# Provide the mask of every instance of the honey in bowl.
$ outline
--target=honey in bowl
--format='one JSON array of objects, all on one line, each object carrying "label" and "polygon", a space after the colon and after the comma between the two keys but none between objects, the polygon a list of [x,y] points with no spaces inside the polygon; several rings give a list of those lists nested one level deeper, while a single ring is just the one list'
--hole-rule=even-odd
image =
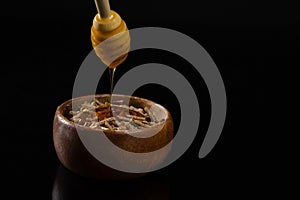
[{"label": "honey in bowl", "polygon": [[134,130],[142,129],[151,127],[156,125],[165,121],[165,119],[163,118],[159,120],[155,117],[154,113],[147,107],[139,108],[132,106],[125,105],[123,100],[116,101],[111,103],[107,102],[103,103],[96,98],[88,102],[86,101],[77,107],[76,111],[70,109],[65,112],[68,119],[79,125],[96,129],[110,130],[113,131],[119,130],[126,131],[129,133]]}]

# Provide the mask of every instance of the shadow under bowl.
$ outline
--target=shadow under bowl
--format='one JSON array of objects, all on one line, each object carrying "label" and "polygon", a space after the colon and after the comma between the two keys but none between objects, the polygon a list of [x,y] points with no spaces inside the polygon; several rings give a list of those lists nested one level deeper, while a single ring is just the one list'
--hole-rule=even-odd
[{"label": "shadow under bowl", "polygon": [[[170,149],[168,148],[163,148],[172,141],[174,132],[172,117],[167,109],[160,105],[152,101],[142,98],[124,95],[113,95],[112,102],[119,101],[129,102],[129,106],[133,106],[138,108],[142,108],[146,107],[151,109],[156,117],[163,120],[162,122],[156,125],[138,130],[131,134],[120,130],[115,131],[95,129],[76,124],[69,119],[68,114],[72,107],[78,106],[86,101],[90,101],[96,98],[102,103],[110,101],[110,94],[98,94],[75,98],[67,101],[58,106],[54,117],[53,130],[53,140],[56,153],[61,163],[69,170],[81,176],[90,178],[114,180],[136,178],[145,174],[143,173],[130,173],[121,171],[111,168],[99,161],[94,155],[84,142],[82,136],[86,137],[98,135],[99,136],[105,136],[116,146],[128,152],[141,153],[147,153],[159,150],[160,153],[154,156],[150,156],[144,160],[137,160],[136,165],[140,164],[152,168],[162,163]],[[119,165],[126,163],[126,156],[120,159]],[[93,142],[94,147],[97,146],[97,140]],[[135,134],[141,136],[143,137],[135,137]],[[112,158],[113,159],[114,154],[111,154]]]}]

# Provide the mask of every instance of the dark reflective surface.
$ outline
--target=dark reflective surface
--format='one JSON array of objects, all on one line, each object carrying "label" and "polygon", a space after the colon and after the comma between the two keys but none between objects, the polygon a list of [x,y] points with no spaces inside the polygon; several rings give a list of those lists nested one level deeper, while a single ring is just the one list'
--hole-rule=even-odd
[{"label": "dark reflective surface", "polygon": [[170,200],[170,184],[165,180],[149,175],[142,178],[123,181],[118,182],[114,181],[106,181],[87,179],[76,175],[65,168],[61,165],[59,165],[55,178],[52,191],[52,200],[66,200],[89,199],[130,199],[134,200],[147,199]]}]

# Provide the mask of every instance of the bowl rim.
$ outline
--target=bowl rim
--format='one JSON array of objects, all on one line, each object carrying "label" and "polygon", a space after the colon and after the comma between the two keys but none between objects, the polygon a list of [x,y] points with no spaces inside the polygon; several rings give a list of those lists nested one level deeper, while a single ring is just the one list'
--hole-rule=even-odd
[{"label": "bowl rim", "polygon": [[[107,134],[121,134],[132,135],[129,133],[134,133],[132,134],[143,132],[143,129],[138,129],[140,130],[126,132],[123,130],[116,130],[110,131],[112,130],[95,129],[85,126],[77,124],[73,122],[63,115],[62,110],[67,105],[71,103],[72,106],[72,101],[74,101],[79,100],[83,98],[98,97],[103,97],[111,95],[109,94],[95,94],[93,95],[89,95],[81,96],[69,99],[60,104],[57,108],[55,114],[61,122],[77,130],[78,129],[95,132],[99,133],[100,132]],[[127,95],[123,94],[113,94],[113,96],[122,97],[126,97],[132,99],[139,99],[148,103],[150,103],[153,105],[155,105],[161,109],[164,113],[166,117],[163,121],[158,123],[153,126],[150,128],[154,128],[162,125],[166,123],[167,119],[170,118],[170,114],[168,110],[163,106],[151,100],[145,98],[134,96]]]}]

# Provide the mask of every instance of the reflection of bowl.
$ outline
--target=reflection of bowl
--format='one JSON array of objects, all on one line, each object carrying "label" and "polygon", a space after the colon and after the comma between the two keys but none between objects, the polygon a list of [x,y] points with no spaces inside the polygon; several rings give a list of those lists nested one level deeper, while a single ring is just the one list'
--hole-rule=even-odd
[{"label": "reflection of bowl", "polygon": [[[82,135],[95,134],[104,134],[115,145],[129,152],[142,153],[151,152],[160,149],[169,143],[173,137],[173,121],[169,112],[163,107],[149,100],[141,98],[122,95],[113,95],[113,100],[129,100],[129,105],[132,105],[136,107],[147,107],[153,109],[153,113],[158,118],[166,120],[162,123],[152,127],[142,129],[138,132],[133,133],[147,135],[151,134],[157,130],[160,130],[155,135],[143,138],[133,136],[127,133],[120,131],[102,131],[78,125],[76,125],[66,117],[66,113],[70,108],[71,106],[78,105],[95,97],[101,102],[109,101],[110,95],[103,94],[101,95],[97,95],[85,96],[72,99],[65,102],[58,107],[55,114],[53,128],[53,136],[55,149],[59,159],[64,166],[74,172],[82,176],[94,178],[109,179],[127,179],[141,176],[143,174],[135,173],[127,173],[115,170],[101,163],[87,150],[78,134],[78,129]],[[142,161],[143,165],[155,166],[161,163],[168,153],[168,149],[166,147],[166,151],[162,151],[158,156],[152,157],[147,160]]]},{"label": "reflection of bowl", "polygon": [[57,170],[53,185],[52,192],[52,200],[56,200],[99,199],[127,199],[134,200],[149,199],[153,199],[170,200],[170,184],[168,179],[163,176],[156,174],[138,179],[130,180],[125,182],[123,181],[111,181],[93,180],[84,178],[77,176],[64,168],[64,167],[60,165]]}]

